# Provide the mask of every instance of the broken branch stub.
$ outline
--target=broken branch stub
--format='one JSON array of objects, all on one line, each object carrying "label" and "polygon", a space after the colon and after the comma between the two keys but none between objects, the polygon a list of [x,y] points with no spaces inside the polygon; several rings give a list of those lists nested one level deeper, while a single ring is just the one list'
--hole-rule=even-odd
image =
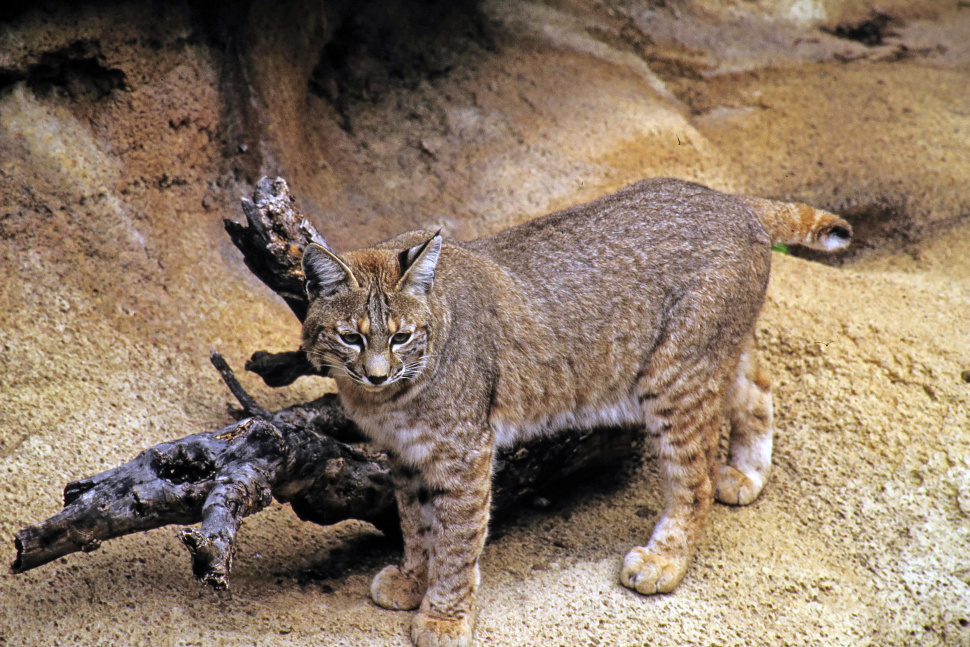
[{"label": "broken branch stub", "polygon": [[256,351],[245,364],[245,369],[260,376],[267,385],[273,387],[287,386],[300,377],[310,375],[326,376],[326,369],[319,371],[312,365],[306,355],[302,350],[277,353],[270,353],[266,351]]},{"label": "broken branch stub", "polygon": [[241,202],[248,226],[224,219],[225,229],[235,245],[243,254],[247,267],[272,290],[281,296],[301,322],[305,319],[308,305],[303,286],[302,257],[307,244],[314,243],[327,247],[327,243],[297,207],[285,180],[278,177],[274,180],[264,177],[258,181],[252,199],[243,198]]},{"label": "broken branch stub", "polygon": [[[240,202],[248,224],[224,220],[224,226],[233,243],[241,251],[248,269],[284,300],[302,324],[307,314],[308,300],[303,286],[302,257],[307,244],[315,243],[329,248],[325,240],[297,207],[285,180],[278,177],[274,180],[264,177],[258,181],[252,199],[242,198]],[[258,350],[246,364],[247,370],[256,373],[269,385],[275,387],[285,386],[305,375],[326,375],[312,367],[302,350],[275,354]]]}]

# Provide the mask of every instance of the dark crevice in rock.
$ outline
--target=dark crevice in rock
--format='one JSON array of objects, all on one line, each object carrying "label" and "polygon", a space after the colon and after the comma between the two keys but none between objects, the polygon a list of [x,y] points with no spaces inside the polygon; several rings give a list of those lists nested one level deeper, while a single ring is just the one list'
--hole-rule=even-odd
[{"label": "dark crevice in rock", "polygon": [[24,82],[38,98],[48,98],[54,95],[63,96],[75,101],[97,101],[110,95],[116,90],[126,90],[127,78],[122,70],[105,66],[99,42],[78,40],[63,48],[41,54],[37,62],[20,69],[0,68],[0,92],[19,82]]},{"label": "dark crevice in rock", "polygon": [[886,36],[891,35],[886,29],[896,21],[886,13],[875,11],[870,18],[862,22],[853,24],[840,24],[833,28],[821,27],[822,31],[843,39],[855,41],[871,47],[882,45]]},{"label": "dark crevice in rock", "polygon": [[0,23],[11,22],[30,9],[34,8],[37,3],[30,0],[4,0],[4,2],[0,2]]},{"label": "dark crevice in rock", "polygon": [[256,74],[251,66],[248,37],[254,3],[249,0],[231,0],[224,2],[196,2],[191,5],[194,21],[199,27],[192,35],[192,40],[206,45],[215,61],[219,76],[219,88],[225,102],[215,143],[221,148],[224,165],[220,172],[220,184],[226,186],[233,183],[254,184],[263,173],[264,160],[262,142],[265,130],[252,81]]},{"label": "dark crevice in rock", "polygon": [[478,6],[478,0],[399,0],[391,2],[373,0],[355,5],[345,3],[339,9],[333,35],[323,47],[308,84],[308,92],[330,102],[340,116],[343,128],[350,131],[349,107],[358,102],[376,101],[390,90],[402,87],[413,89],[421,82],[444,77],[464,61],[467,54],[476,50],[495,51],[494,35]]}]

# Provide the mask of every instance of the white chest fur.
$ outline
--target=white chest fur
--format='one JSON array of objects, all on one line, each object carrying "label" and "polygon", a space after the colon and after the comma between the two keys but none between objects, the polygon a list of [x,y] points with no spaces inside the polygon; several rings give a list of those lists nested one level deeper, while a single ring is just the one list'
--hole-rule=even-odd
[{"label": "white chest fur", "polygon": [[428,460],[431,456],[434,443],[434,431],[422,423],[416,423],[413,418],[400,411],[382,413],[360,417],[356,421],[365,433],[383,450],[392,452],[407,464],[418,465]]}]

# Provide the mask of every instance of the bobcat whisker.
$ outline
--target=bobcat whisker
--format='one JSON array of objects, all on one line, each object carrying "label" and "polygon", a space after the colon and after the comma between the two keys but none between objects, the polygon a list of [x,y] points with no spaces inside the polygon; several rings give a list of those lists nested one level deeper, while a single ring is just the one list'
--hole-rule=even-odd
[{"label": "bobcat whisker", "polygon": [[320,366],[335,370],[340,371],[346,372],[346,368],[342,365],[339,365],[327,363],[321,363]]},{"label": "bobcat whisker", "polygon": [[397,381],[411,379],[417,376],[427,367],[426,356],[409,363],[406,363],[400,373],[393,381]]},{"label": "bobcat whisker", "polygon": [[326,367],[335,371],[340,372],[357,381],[363,383],[362,378],[342,363],[334,363],[340,360],[328,353],[323,353],[311,350],[307,352],[308,357],[318,360],[318,365],[322,367]]},{"label": "bobcat whisker", "polygon": [[346,367],[338,360],[329,355],[308,352],[307,355],[311,360],[316,360],[319,365],[341,370]]}]

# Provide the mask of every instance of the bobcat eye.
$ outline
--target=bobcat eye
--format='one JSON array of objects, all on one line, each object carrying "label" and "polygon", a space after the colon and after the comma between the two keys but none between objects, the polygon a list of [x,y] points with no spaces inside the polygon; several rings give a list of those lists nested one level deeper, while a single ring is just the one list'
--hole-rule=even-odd
[{"label": "bobcat eye", "polygon": [[339,336],[342,342],[348,345],[353,346],[363,346],[363,339],[361,335],[356,333],[340,333]]},{"label": "bobcat eye", "polygon": [[391,341],[392,345],[402,345],[409,341],[413,333],[407,332],[399,332],[391,337]]}]

